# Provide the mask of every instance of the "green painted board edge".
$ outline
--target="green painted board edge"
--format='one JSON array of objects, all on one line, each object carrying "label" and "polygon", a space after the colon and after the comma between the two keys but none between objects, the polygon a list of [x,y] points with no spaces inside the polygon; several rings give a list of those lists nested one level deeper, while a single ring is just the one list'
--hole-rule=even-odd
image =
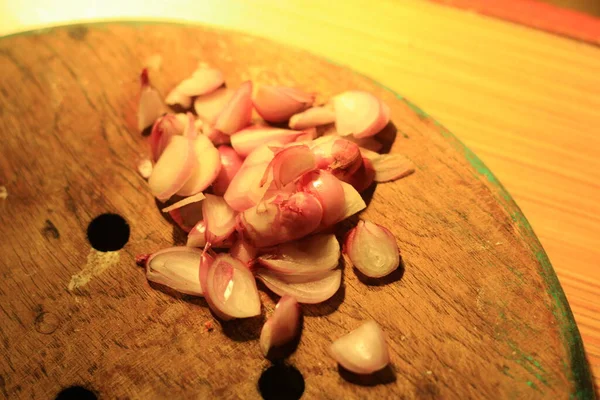
[{"label": "green painted board edge", "polygon": [[[586,357],[582,340],[571,309],[561,285],[549,259],[533,229],[521,210],[509,193],[495,176],[477,155],[472,151],[458,138],[420,108],[395,91],[370,77],[336,61],[313,54],[314,57],[321,58],[332,64],[352,71],[393,94],[398,99],[403,102],[422,118],[429,120],[437,126],[441,135],[445,138],[452,147],[464,156],[474,170],[474,174],[478,179],[487,181],[496,199],[511,217],[520,234],[525,238],[540,267],[540,273],[553,300],[552,312],[558,323],[563,342],[571,364],[571,379],[575,392],[570,394],[570,399],[595,399],[595,392],[591,372]],[[0,39],[23,35],[32,35],[50,32],[55,29],[61,29],[70,27],[111,25],[116,24],[139,26],[162,24],[167,25],[177,25],[185,27],[198,27],[207,26],[216,29],[234,32],[248,36],[257,36],[245,32],[226,28],[210,24],[168,20],[122,20],[114,19],[80,23],[69,23],[5,35]],[[287,46],[309,53],[309,51],[282,43]],[[273,39],[262,37],[268,40]]]}]

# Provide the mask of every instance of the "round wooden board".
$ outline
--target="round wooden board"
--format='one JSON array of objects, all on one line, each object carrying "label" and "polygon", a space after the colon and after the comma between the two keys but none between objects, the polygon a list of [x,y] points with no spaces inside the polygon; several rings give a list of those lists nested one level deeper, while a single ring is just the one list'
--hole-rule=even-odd
[{"label": "round wooden board", "polygon": [[[205,61],[223,70],[231,87],[244,80],[291,85],[318,91],[321,99],[350,88],[369,90],[389,103],[397,137],[391,151],[406,154],[417,166],[416,174],[397,182],[377,185],[363,218],[379,222],[393,231],[402,250],[404,270],[381,282],[366,282],[346,265],[342,289],[325,304],[304,307],[305,319],[303,335],[297,351],[287,360],[301,372],[305,382],[304,398],[560,398],[593,396],[592,386],[577,327],[549,261],[518,207],[482,163],[446,130],[409,102],[365,77],[301,51],[253,37],[201,27],[161,24],[109,24],[65,27],[0,40],[0,185],[6,186],[9,197],[0,200],[0,271],[3,279],[0,289],[2,356],[0,364],[0,393],[9,398],[50,398],[66,387],[77,385],[91,389],[101,398],[260,398],[257,382],[270,363],[261,356],[257,340],[264,318],[274,309],[273,297],[263,292],[263,315],[259,318],[221,323],[212,316],[203,299],[169,293],[150,286],[134,261],[135,255],[182,243],[184,236],[162,216],[143,179],[136,173],[136,162],[147,153],[147,139],[135,131],[139,71],[152,54],[162,55],[162,71],[150,73],[153,83],[164,94],[194,69],[198,61]],[[360,379],[342,374],[327,353],[328,343],[369,319],[375,319],[387,334],[393,366],[372,379]],[[121,214],[131,226],[131,238],[121,251],[102,253],[92,250],[85,233],[92,218],[107,212]],[[216,328],[208,332],[205,322],[212,321]]]}]

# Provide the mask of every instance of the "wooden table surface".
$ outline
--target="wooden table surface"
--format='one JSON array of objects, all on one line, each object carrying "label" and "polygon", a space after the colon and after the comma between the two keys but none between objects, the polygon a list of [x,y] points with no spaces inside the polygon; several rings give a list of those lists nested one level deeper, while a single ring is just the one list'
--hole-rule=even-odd
[{"label": "wooden table surface", "polygon": [[120,17],[126,19],[155,18],[180,19],[217,25],[252,33],[306,49],[361,72],[402,94],[428,112],[462,140],[486,163],[517,201],[546,249],[568,298],[583,338],[596,383],[600,385],[600,269],[596,265],[600,259],[600,134],[600,48],[476,14],[418,0],[384,1],[346,0],[343,6],[316,0],[278,2],[263,0],[249,2],[230,0],[178,1],[168,5],[157,2],[131,3],[109,0],[93,8],[63,0],[53,2],[52,9],[43,9],[41,0],[0,3],[0,35],[63,22]]}]

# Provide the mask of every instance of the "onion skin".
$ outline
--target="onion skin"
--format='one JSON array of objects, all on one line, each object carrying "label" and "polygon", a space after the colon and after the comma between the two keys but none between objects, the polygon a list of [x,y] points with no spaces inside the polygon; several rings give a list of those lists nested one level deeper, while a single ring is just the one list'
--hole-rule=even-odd
[{"label": "onion skin", "polygon": [[272,316],[267,320],[262,329],[259,343],[264,356],[267,357],[273,348],[281,347],[291,342],[299,335],[301,328],[301,321],[302,317],[300,305],[294,297],[284,295],[279,301]]},{"label": "onion skin", "polygon": [[342,337],[333,342],[329,349],[331,356],[343,367],[347,370],[357,374],[365,375],[374,373],[386,367],[390,362],[388,349],[386,344],[385,335],[377,323],[373,321],[369,321]]},{"label": "onion skin", "polygon": [[256,247],[266,247],[275,245],[300,238],[314,231],[319,227],[323,213],[322,204],[312,195],[307,193],[299,192],[292,195],[287,194],[274,197],[262,204],[253,207],[241,213],[238,218],[238,232]]},{"label": "onion skin", "polygon": [[347,235],[344,247],[344,251],[348,256],[355,267],[366,276],[373,278],[380,278],[388,275],[399,267],[400,263],[400,253],[394,236],[388,229],[372,222],[361,220]]}]

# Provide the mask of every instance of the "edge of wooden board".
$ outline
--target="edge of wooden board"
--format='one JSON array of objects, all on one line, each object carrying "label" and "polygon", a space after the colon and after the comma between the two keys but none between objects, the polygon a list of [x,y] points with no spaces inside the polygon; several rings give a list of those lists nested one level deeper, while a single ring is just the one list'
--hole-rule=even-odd
[{"label": "edge of wooden board", "polygon": [[[505,188],[478,156],[450,131],[420,108],[394,90],[366,75],[356,71],[345,65],[319,55],[312,55],[325,60],[329,63],[352,71],[393,94],[399,100],[403,102],[409,107],[420,117],[428,120],[435,125],[442,136],[457,151],[462,154],[472,167],[474,176],[479,180],[484,181],[496,199],[508,213],[520,235],[526,240],[530,249],[537,260],[539,267],[539,271],[545,283],[547,291],[553,299],[552,312],[559,326],[562,339],[566,352],[569,356],[569,360],[564,362],[564,367],[571,370],[571,381],[575,390],[569,398],[582,399],[593,399],[595,391],[590,369],[586,357],[581,337],[570,307],[557,276],[547,255],[528,221],[517,204]],[[175,25],[191,27],[207,26],[216,29],[233,32],[249,36],[259,36],[246,32],[225,28],[217,25],[169,20],[131,20],[108,19],[81,23],[67,23],[5,35],[0,39],[16,36],[46,33],[58,28],[112,25],[116,24],[129,25]],[[309,53],[309,51],[284,43],[284,45]],[[273,38],[264,38],[269,40]]]}]

